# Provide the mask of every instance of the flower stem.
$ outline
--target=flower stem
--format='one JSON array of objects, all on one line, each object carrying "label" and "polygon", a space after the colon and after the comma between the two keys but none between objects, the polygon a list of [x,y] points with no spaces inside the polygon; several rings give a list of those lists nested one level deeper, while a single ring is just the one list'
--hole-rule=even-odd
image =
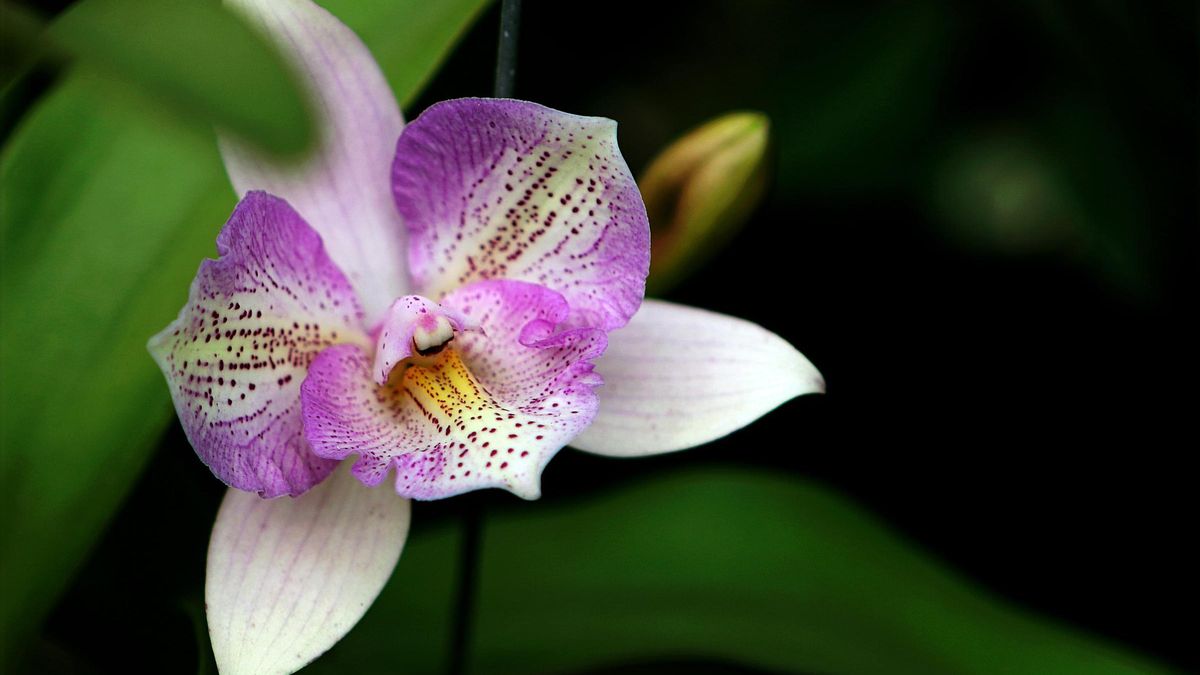
[{"label": "flower stem", "polygon": [[[454,612],[454,622],[448,666],[449,675],[462,675],[466,670],[468,653],[475,610],[483,529],[483,517],[480,499],[469,497],[465,505],[463,521],[464,526],[460,560],[458,590]],[[517,46],[520,11],[520,0],[502,0],[493,95],[497,98],[512,98],[515,87]]]},{"label": "flower stem", "polygon": [[460,549],[459,574],[455,603],[448,669],[449,675],[461,675],[466,672],[467,657],[472,628],[479,571],[480,550],[482,539],[482,509],[479,500],[473,496],[467,496],[463,516],[463,536]]},{"label": "flower stem", "polygon": [[518,30],[520,10],[520,0],[503,0],[500,12],[500,24],[493,95],[498,98],[512,98],[515,86]]}]

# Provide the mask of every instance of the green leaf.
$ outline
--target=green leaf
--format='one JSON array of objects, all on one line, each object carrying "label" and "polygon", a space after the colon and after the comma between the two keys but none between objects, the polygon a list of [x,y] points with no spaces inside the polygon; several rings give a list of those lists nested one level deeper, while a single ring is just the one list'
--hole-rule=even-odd
[{"label": "green leaf", "polygon": [[48,607],[132,483],[169,418],[170,405],[156,368],[144,351],[149,330],[170,320],[183,302],[189,280],[202,257],[213,253],[213,240],[233,200],[214,144],[172,127],[145,122],[109,102],[101,85],[81,74],[70,78],[41,102],[0,159],[2,257],[0,261],[0,324],[3,328],[0,359],[4,374],[0,410],[0,484],[4,485],[0,524],[0,575],[7,589],[0,597],[0,655],[9,655]]},{"label": "green leaf", "polygon": [[708,469],[679,474],[561,510],[528,509],[488,523],[473,671],[490,673],[563,671],[603,663],[695,655],[788,671],[879,673],[1144,673],[1156,670],[1152,664],[1027,615],[984,595],[911,548],[857,508],[812,483],[749,471]]},{"label": "green leaf", "polygon": [[[134,481],[173,414],[166,386],[144,347],[148,337],[172,320],[186,299],[188,284],[201,260],[214,254],[214,237],[235,203],[210,131],[203,133],[137,98],[114,96],[111,75],[90,67],[68,75],[30,111],[0,156],[0,403],[0,576],[0,672],[13,663]],[[388,31],[376,30],[375,38],[410,45],[396,54],[413,60],[402,64],[383,64],[393,82],[407,83],[395,92],[401,100],[410,100],[484,3],[454,3],[431,12],[439,21],[431,27],[417,3],[405,3],[408,19],[390,6],[380,8],[377,21],[388,21]],[[364,7],[356,20],[372,24]]]},{"label": "green leaf", "polygon": [[[436,3],[425,0],[391,0],[375,3],[358,0],[323,0],[319,3],[357,33],[368,46],[382,69],[406,114],[414,114],[407,108],[428,82],[454,46],[492,0],[440,0]],[[487,71],[492,67],[491,62],[480,65]]]},{"label": "green leaf", "polygon": [[[1144,658],[1010,606],[969,583],[894,534],[860,508],[812,482],[741,468],[708,467],[683,471],[577,501],[519,505],[490,515],[485,522],[469,672],[493,675],[589,671],[620,664],[715,661],[781,672],[871,673],[932,675],[965,673],[1153,673],[1170,671]],[[360,624],[304,673],[444,673],[461,531],[441,527],[414,533],[389,584]]]},{"label": "green leaf", "polygon": [[277,153],[297,153],[308,148],[314,136],[314,119],[297,80],[276,49],[216,1],[163,2],[159,0],[82,0],[71,7],[51,27],[47,36],[54,45],[123,82],[131,83],[172,107],[173,111],[207,125],[217,125]]}]

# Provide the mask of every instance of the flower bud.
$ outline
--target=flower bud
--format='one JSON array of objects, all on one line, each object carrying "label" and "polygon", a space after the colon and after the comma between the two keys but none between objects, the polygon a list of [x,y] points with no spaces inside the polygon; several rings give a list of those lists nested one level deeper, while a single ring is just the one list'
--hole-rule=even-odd
[{"label": "flower bud", "polygon": [[689,132],[663,150],[649,165],[638,183],[648,212],[652,236],[651,269],[648,288],[651,293],[662,292],[679,281],[687,272],[704,262],[742,226],[763,194],[765,186],[765,161],[768,142],[769,121],[764,114],[752,112],[738,112],[721,116]]}]

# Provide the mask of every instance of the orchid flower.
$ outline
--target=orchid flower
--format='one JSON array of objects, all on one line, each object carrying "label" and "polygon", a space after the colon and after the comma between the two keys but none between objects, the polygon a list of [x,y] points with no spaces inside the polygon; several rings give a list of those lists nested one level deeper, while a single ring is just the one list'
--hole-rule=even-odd
[{"label": "orchid flower", "polygon": [[508,99],[459,99],[433,105],[407,127],[377,65],[353,32],[308,0],[242,0],[235,5],[284,50],[313,92],[324,130],[317,156],[298,168],[278,166],[232,138],[221,138],[222,157],[241,199],[217,239],[218,259],[203,261],[179,317],[150,341],[149,349],[165,374],[181,424],[200,459],[230,488],[219,511],[209,549],[205,599],[214,654],[223,673],[293,672],[329,648],[359,620],[389,577],[407,537],[410,499],[436,499],[496,486],[529,500],[539,497],[541,469],[565,445],[606,456],[636,456],[680,450],[729,434],[794,396],[823,389],[821,377],[806,358],[779,337],[743,320],[642,297],[649,264],[649,228],[639,192],[616,144],[616,123]]}]

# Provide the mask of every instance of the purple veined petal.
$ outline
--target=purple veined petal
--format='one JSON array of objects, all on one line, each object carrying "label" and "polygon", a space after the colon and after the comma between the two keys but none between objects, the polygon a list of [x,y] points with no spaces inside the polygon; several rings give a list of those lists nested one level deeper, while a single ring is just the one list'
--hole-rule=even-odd
[{"label": "purple veined petal", "polygon": [[649,229],[644,205],[631,174],[617,147],[615,121],[570,115],[532,103],[503,99],[458,99],[433,105],[408,126],[398,142],[392,176],[396,202],[410,233],[409,264],[417,291],[433,298],[472,281],[500,278],[518,279],[542,285],[563,294],[572,309],[571,324],[610,329],[624,325],[642,300],[649,263]]},{"label": "purple veined petal", "polygon": [[410,503],[387,489],[368,489],[353,478],[345,466],[323,483],[297,499],[262,500],[252,494],[229,489],[221,505],[209,544],[205,596],[209,631],[218,669],[224,675],[292,674],[330,648],[358,622],[385,585],[401,554],[410,523]]},{"label": "purple veined petal", "polygon": [[478,324],[456,310],[441,306],[426,298],[419,296],[405,296],[394,301],[379,328],[372,374],[377,384],[385,384],[393,368],[404,359],[412,357],[415,350],[431,350],[445,345],[458,333],[468,330],[478,330]]},{"label": "purple veined petal", "polygon": [[627,326],[610,334],[608,351],[595,363],[606,384],[599,391],[600,409],[593,423],[571,442],[572,447],[609,456],[639,456],[680,450],[712,441],[747,425],[783,403],[799,395],[824,391],[824,380],[807,358],[778,336],[748,321],[691,307],[648,299]]},{"label": "purple veined petal", "polygon": [[251,192],[240,202],[217,239],[218,260],[204,260],[192,284],[188,301],[175,321],[149,341],[148,348],[165,375],[183,429],[200,458],[226,484],[267,497],[301,494],[325,478],[336,463],[313,454],[302,436],[299,390],[309,363],[323,348],[338,342],[370,343],[362,328],[362,314],[352,287],[326,254],[318,235],[282,200],[262,192]]},{"label": "purple veined petal", "polygon": [[402,115],[381,71],[360,39],[328,12],[308,0],[226,0],[232,7],[266,32],[292,62],[315,97],[321,137],[316,154],[298,167],[274,163],[232,138],[222,135],[220,145],[226,168],[237,193],[261,189],[285,198],[321,235],[331,258],[347,275],[363,303],[369,326],[373,326],[395,297],[408,293],[406,233],[392,199],[389,175],[395,144],[403,126]]},{"label": "purple veined petal", "polygon": [[540,286],[516,281],[480,282],[450,294],[442,302],[480,323],[482,331],[457,334],[453,343],[434,357],[393,372],[386,387],[376,384],[371,377],[371,362],[359,347],[348,345],[329,348],[315,360],[302,389],[306,434],[316,453],[336,460],[359,454],[353,474],[368,485],[377,485],[394,466],[397,493],[417,499],[438,499],[481,488],[500,487],[528,500],[540,496],[540,472],[555,453],[591,421],[596,409],[595,386],[600,383],[590,364],[605,348],[605,334],[598,329],[576,328],[555,332],[570,312],[562,296]]}]

